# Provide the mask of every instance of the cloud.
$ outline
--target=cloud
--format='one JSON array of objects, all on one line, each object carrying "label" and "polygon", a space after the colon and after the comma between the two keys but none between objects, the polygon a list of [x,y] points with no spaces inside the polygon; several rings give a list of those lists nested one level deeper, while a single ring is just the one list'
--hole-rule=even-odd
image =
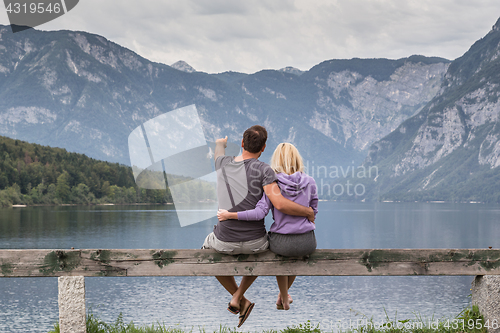
[{"label": "cloud", "polygon": [[210,0],[212,1],[188,1],[190,6],[193,10],[194,15],[232,15],[243,16],[251,13],[255,9],[251,2],[243,1]]},{"label": "cloud", "polygon": [[[500,12],[500,0],[319,0],[312,1],[302,0],[248,0],[244,1],[224,0],[143,1],[131,0],[87,0],[79,2],[77,7],[62,17],[39,27],[44,30],[81,30],[99,34],[142,55],[150,60],[170,64],[182,59],[198,70],[209,72],[220,72],[230,70],[251,73],[262,69],[292,66],[305,70],[324,60],[346,58],[399,58],[417,54],[455,59],[460,56],[477,40],[485,35],[496,21]],[[4,11],[0,17],[0,23],[8,24]]]}]

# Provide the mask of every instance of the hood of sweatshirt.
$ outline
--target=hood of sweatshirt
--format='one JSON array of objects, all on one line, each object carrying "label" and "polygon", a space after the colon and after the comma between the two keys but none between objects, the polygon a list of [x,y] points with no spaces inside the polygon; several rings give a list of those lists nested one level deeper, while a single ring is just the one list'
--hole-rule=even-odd
[{"label": "hood of sweatshirt", "polygon": [[310,183],[310,179],[309,181],[310,176],[302,172],[297,172],[290,175],[283,173],[278,173],[277,176],[278,180],[278,184],[282,192],[285,192],[287,195],[292,197],[297,195],[304,191],[304,190]]}]

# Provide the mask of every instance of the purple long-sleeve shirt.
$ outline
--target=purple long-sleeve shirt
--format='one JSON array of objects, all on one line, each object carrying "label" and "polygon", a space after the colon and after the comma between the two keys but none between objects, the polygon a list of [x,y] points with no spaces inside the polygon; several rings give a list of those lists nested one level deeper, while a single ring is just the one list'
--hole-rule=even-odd
[{"label": "purple long-sleeve shirt", "polygon": [[[264,194],[260,201],[256,204],[256,209],[238,212],[238,219],[249,221],[263,219],[268,213],[271,208],[274,221],[269,231],[282,234],[300,234],[308,232],[315,229],[315,224],[309,221],[307,217],[287,215],[274,208],[269,198]],[[315,214],[317,214],[318,199],[316,183],[313,178],[302,172],[297,172],[291,175],[283,173],[277,173],[278,184],[284,197],[304,206],[311,206]]]}]

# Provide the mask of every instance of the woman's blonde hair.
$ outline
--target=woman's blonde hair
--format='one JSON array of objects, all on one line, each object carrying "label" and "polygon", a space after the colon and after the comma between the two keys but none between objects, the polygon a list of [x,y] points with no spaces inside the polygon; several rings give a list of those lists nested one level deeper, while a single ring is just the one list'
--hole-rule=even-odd
[{"label": "woman's blonde hair", "polygon": [[277,173],[285,173],[289,175],[299,171],[302,172],[304,171],[304,165],[303,160],[299,152],[296,147],[292,144],[288,143],[280,143],[275,150],[272,156],[270,165],[273,170]]}]

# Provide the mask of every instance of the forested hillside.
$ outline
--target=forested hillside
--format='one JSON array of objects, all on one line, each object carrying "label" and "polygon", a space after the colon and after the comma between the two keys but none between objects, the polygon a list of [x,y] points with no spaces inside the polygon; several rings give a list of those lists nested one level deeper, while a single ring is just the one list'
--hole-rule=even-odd
[{"label": "forested hillside", "polygon": [[104,162],[90,158],[83,154],[69,153],[65,149],[53,148],[11,139],[4,137],[0,137],[0,206],[8,206],[14,204],[85,204],[108,203],[161,203],[172,202],[169,191],[139,189],[135,184],[131,168],[117,163]]}]

